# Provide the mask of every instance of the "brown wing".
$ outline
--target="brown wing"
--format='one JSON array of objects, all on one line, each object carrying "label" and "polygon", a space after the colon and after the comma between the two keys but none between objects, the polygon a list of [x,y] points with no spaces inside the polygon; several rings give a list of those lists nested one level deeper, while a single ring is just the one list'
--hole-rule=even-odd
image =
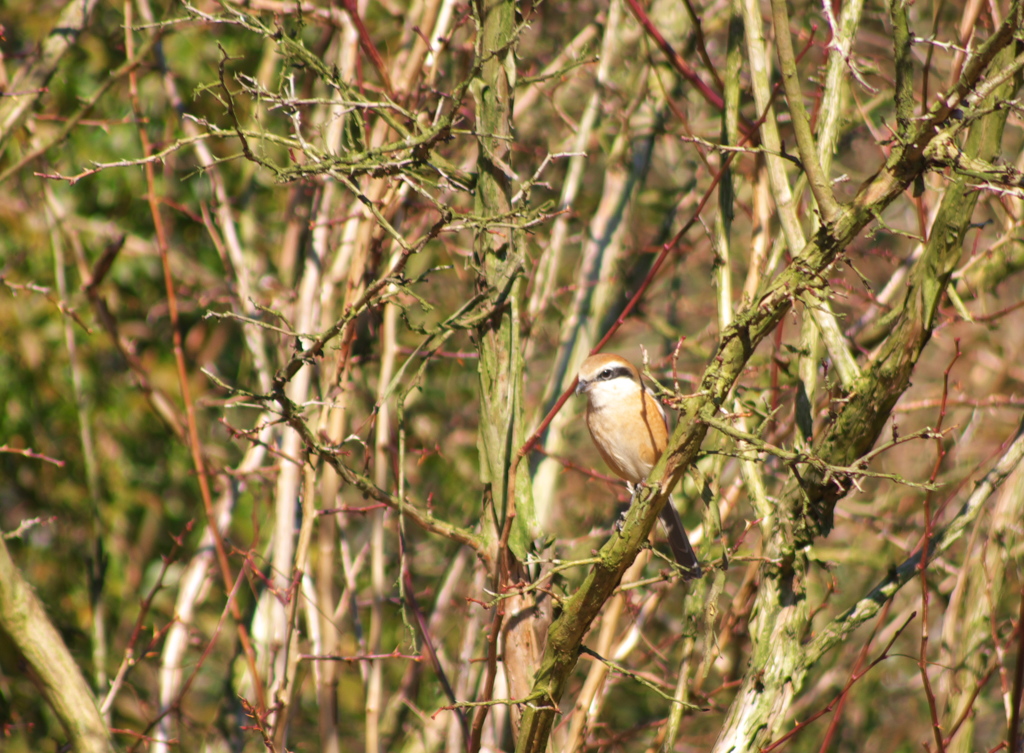
[{"label": "brown wing", "polygon": [[643,441],[639,443],[640,458],[649,471],[660,458],[667,444],[668,433],[665,416],[658,401],[645,389],[641,392],[642,404],[642,409],[639,413],[637,431],[643,437]]}]

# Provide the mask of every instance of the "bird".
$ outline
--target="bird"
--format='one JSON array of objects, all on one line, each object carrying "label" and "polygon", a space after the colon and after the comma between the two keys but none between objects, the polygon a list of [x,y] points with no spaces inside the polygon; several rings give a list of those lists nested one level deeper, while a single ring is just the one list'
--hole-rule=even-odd
[{"label": "bird", "polygon": [[[626,482],[632,490],[645,481],[667,445],[668,433],[667,419],[661,405],[646,388],[637,369],[622,356],[611,354],[597,354],[587,358],[579,368],[576,394],[587,396],[586,422],[590,435],[602,458],[614,473]],[[666,528],[670,547],[687,580],[701,577],[702,570],[670,496],[661,513],[662,521]]]}]

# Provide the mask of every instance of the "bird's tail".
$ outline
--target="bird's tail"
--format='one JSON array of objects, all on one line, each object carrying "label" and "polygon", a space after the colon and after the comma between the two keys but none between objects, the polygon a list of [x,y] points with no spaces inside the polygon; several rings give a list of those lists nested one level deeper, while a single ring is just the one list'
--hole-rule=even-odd
[{"label": "bird's tail", "polygon": [[682,569],[684,579],[690,580],[702,577],[702,569],[691,545],[677,511],[670,496],[661,513],[662,521],[667,531],[669,545],[677,562]]}]

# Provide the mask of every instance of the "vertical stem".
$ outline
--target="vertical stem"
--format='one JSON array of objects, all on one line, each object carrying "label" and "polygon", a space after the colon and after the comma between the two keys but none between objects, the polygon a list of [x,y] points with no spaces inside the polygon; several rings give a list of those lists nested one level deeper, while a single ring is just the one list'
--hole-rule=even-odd
[{"label": "vertical stem", "polygon": [[[267,707],[264,686],[261,680],[253,647],[240,607],[234,597],[235,580],[228,557],[226,546],[219,530],[213,505],[209,477],[199,433],[195,408],[188,380],[176,291],[170,263],[170,245],[162,216],[154,164],[149,160],[144,167],[147,190],[147,197],[160,259],[172,333],[172,345],[179,387],[186,415],[188,444],[199,487],[200,495],[207,523],[213,533],[214,546],[228,605],[247,663],[257,702],[257,707],[261,712]],[[129,94],[143,154],[146,158],[152,155],[153,148],[145,126],[146,121],[139,96],[137,73],[133,70],[129,75]],[[129,58],[134,57],[134,42],[131,22],[131,4],[126,2],[125,50]]]},{"label": "vertical stem", "polygon": [[[73,322],[69,316],[62,319],[77,417],[90,506],[91,526],[91,552],[87,563],[90,603],[92,611],[92,635],[93,687],[100,693],[105,692],[108,684],[107,671],[106,601],[101,598],[105,580],[106,558],[103,543],[104,528],[101,513],[99,463],[96,455],[92,426],[92,398],[86,393],[83,369],[76,342]],[[65,212],[50,187],[45,185],[44,191],[47,202],[56,283],[60,300],[65,303],[69,300],[65,268],[66,264],[60,226]],[[111,720],[110,714],[107,710],[103,715],[105,723],[109,725]]]},{"label": "vertical stem", "polygon": [[[354,633],[362,636],[359,612],[355,607],[355,575],[347,535],[350,527],[345,516],[326,515],[319,518],[318,527],[317,585],[321,607],[321,628],[324,654],[336,652],[339,642],[339,626],[335,615],[350,605]],[[336,211],[341,199],[333,199],[332,184],[328,184],[313,231],[314,243],[333,244],[336,249],[322,288],[321,327],[328,327],[337,310],[349,305],[362,292],[345,284],[347,276],[363,272],[365,245],[356,250],[358,234],[366,219],[358,208],[350,211],[348,220],[336,235],[328,232],[332,212]],[[345,435],[352,395],[350,391],[338,387],[348,383],[351,367],[351,347],[356,333],[350,330],[341,344],[333,368],[324,371],[321,380],[321,395],[333,397],[321,415],[321,429],[333,442],[340,443]],[[340,669],[336,662],[321,662],[318,693],[320,753],[340,753],[340,740],[338,704]],[[349,16],[342,15],[334,62],[343,77],[354,79],[358,46],[358,34]],[[341,491],[341,478],[329,465],[323,464],[320,480],[320,504],[324,507],[334,507]],[[334,149],[342,149],[345,118],[353,116],[339,103],[331,109],[328,142]],[[342,601],[336,605],[337,591],[332,582],[339,569],[343,575]],[[365,688],[368,671],[365,662],[359,662],[359,672]],[[358,199],[352,198],[352,206],[359,206]],[[339,92],[334,98],[342,99]]]},{"label": "vertical stem", "polygon": [[803,101],[802,88],[799,81],[795,55],[789,28],[789,17],[785,0],[772,0],[773,17],[775,28],[776,44],[786,96],[792,119],[792,125],[803,167],[823,220],[830,225],[840,211],[827,176],[824,174],[818,156],[818,150],[811,132],[810,119]]},{"label": "vertical stem", "polygon": [[[288,633],[288,610],[280,596],[288,593],[292,585],[292,573],[295,555],[295,527],[296,513],[302,482],[302,467],[293,462],[283,462],[277,478],[274,501],[275,517],[272,559],[272,574],[276,595],[269,592],[262,594],[263,607],[268,610],[270,623],[268,644],[263,647],[269,675],[267,682],[275,695],[286,688],[287,667],[286,658],[286,644]],[[319,316],[320,289],[324,247],[313,244],[308,248],[300,283],[294,318],[296,330],[303,333],[315,331]],[[299,370],[286,386],[288,398],[296,405],[302,406],[309,398],[312,384],[313,369],[307,366]],[[287,458],[303,458],[305,454],[301,436],[291,428],[284,428],[281,443],[282,454]],[[318,205],[325,199],[322,189],[314,203]],[[276,716],[272,715],[269,720],[272,727],[277,724]]]},{"label": "vertical stem", "polygon": [[[484,523],[484,535],[491,539],[491,561],[495,563],[492,586],[495,593],[503,593],[509,580],[526,577],[518,561],[526,553],[533,518],[529,474],[524,470],[513,479],[512,459],[524,433],[523,390],[524,361],[520,339],[520,310],[521,276],[524,265],[521,231],[515,227],[512,199],[514,172],[511,165],[517,40],[516,3],[511,0],[477,0],[473,7],[478,33],[476,43],[477,75],[470,87],[475,100],[478,153],[474,212],[485,221],[474,238],[474,261],[478,269],[477,290],[493,302],[494,313],[474,330],[479,353],[481,477],[490,493],[492,524]],[[537,637],[533,594],[499,602],[492,615],[488,651],[488,664],[484,695],[490,696],[496,668],[498,641],[504,641],[503,656],[510,696],[519,697],[528,694],[540,650]],[[488,707],[482,706],[473,720],[471,750],[478,746]],[[502,630],[503,611],[508,609],[520,617]],[[519,706],[512,708],[514,724],[518,725]]]},{"label": "vertical stem", "polygon": [[[735,316],[732,294],[732,282],[730,258],[731,222],[734,212],[735,193],[730,163],[726,163],[722,170],[723,174],[719,190],[719,210],[715,226],[718,259],[716,268],[718,291],[718,308],[719,326],[723,330],[731,324]],[[744,26],[742,0],[732,0],[725,80],[722,133],[724,142],[730,145],[740,144],[739,124],[740,80]],[[750,458],[749,453],[741,451],[740,467],[751,500],[761,521],[762,530],[766,536],[770,533],[773,519],[771,504],[767,504],[764,478],[758,463]],[[734,405],[738,417],[736,426],[747,431],[746,419],[742,418],[745,410],[737,399]],[[748,264],[754,265],[758,262],[751,257]]]},{"label": "vertical stem", "polygon": [[[481,395],[481,469],[484,482],[490,484],[499,528],[507,513],[507,476],[513,430],[513,405],[520,405],[522,367],[520,355],[511,348],[517,335],[512,328],[513,320],[518,317],[518,276],[522,268],[518,235],[505,222],[502,227],[483,228],[476,235],[474,242],[474,259],[479,266],[478,289],[498,302],[503,294],[509,293],[506,305],[498,305],[494,315],[477,328],[480,353],[479,372]],[[510,165],[515,74],[514,44],[515,26],[515,3],[508,0],[478,0],[475,6],[479,28],[477,55],[480,66],[479,75],[472,88],[476,103],[478,143],[478,179],[474,210],[479,217],[511,219],[512,169]]]},{"label": "vertical stem", "polygon": [[909,25],[909,10],[905,0],[890,0],[889,9],[893,30],[894,57],[896,66],[895,99],[898,137],[904,141],[913,127],[912,121],[915,107],[913,87],[913,72],[911,56],[911,35]]},{"label": "vertical stem", "polygon": [[[308,568],[310,547],[316,517],[315,496],[317,477],[316,463],[307,455],[303,455],[302,477],[301,525],[295,552],[295,561],[286,611],[286,632],[281,652],[285,669],[277,699],[277,712],[272,737],[276,750],[287,751],[287,738],[292,707],[297,694],[296,684],[300,659],[298,620],[299,609],[304,603],[308,606],[311,599],[307,598],[308,590],[304,585]],[[315,627],[310,625],[310,634]]]},{"label": "vertical stem", "polygon": [[815,133],[817,138],[818,156],[823,174],[827,176],[830,172],[844,107],[849,99],[843,96],[847,88],[844,84],[846,71],[854,66],[850,59],[853,39],[860,25],[864,4],[863,0],[849,0],[843,3],[840,17],[832,29],[833,37],[825,77],[825,83],[821,93],[822,99],[816,122]]},{"label": "vertical stem", "polygon": [[[379,655],[381,651],[381,640],[383,628],[383,608],[387,593],[384,526],[386,509],[379,509],[372,512],[371,531],[371,573],[372,601],[368,648],[371,655]],[[370,663],[366,702],[366,753],[377,753],[381,750],[380,739],[380,720],[384,702],[382,681],[383,659],[374,659]],[[387,488],[389,461],[390,427],[390,408],[387,402],[382,400],[377,407],[374,454],[374,483],[381,488]],[[382,396],[391,380],[394,371],[396,340],[397,308],[392,304],[385,304],[381,340],[381,365],[378,384]]]},{"label": "vertical stem", "polygon": [[[771,68],[764,38],[759,4],[754,0],[743,0],[744,22],[752,88],[758,112],[766,114],[760,129],[763,144],[766,148],[765,161],[779,214],[779,220],[791,254],[798,254],[804,247],[806,240],[798,212],[799,196],[794,196],[786,173],[785,162],[778,154],[784,151],[772,103]],[[859,374],[859,368],[830,310],[828,301],[823,298],[815,298],[809,312],[815,319],[844,385],[851,389]]]},{"label": "vertical stem", "polygon": [[[731,164],[723,159],[722,176],[718,189],[718,212],[716,216],[714,230],[717,257],[715,269],[719,300],[718,311],[720,328],[725,329],[733,320],[732,281],[730,258],[730,237],[734,206],[735,191],[733,183]],[[743,34],[742,11],[737,3],[732,3],[729,27],[724,98],[724,106],[722,114],[722,136],[724,144],[735,145],[739,142],[738,120],[739,116],[741,47]]]},{"label": "vertical stem", "polygon": [[1018,652],[1015,667],[1011,701],[1011,714],[1008,726],[1008,750],[1012,753],[1018,753],[1020,749],[1020,712],[1022,693],[1024,693],[1024,586],[1021,590],[1020,607],[1017,626],[1018,644]]}]

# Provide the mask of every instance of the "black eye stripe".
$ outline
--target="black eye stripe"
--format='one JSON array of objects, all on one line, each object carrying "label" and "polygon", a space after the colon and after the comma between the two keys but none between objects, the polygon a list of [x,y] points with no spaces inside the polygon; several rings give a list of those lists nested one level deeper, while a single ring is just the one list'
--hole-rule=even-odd
[{"label": "black eye stripe", "polygon": [[600,380],[609,380],[624,376],[628,378],[632,377],[630,369],[624,366],[617,366],[604,369],[599,373],[597,378]]}]

